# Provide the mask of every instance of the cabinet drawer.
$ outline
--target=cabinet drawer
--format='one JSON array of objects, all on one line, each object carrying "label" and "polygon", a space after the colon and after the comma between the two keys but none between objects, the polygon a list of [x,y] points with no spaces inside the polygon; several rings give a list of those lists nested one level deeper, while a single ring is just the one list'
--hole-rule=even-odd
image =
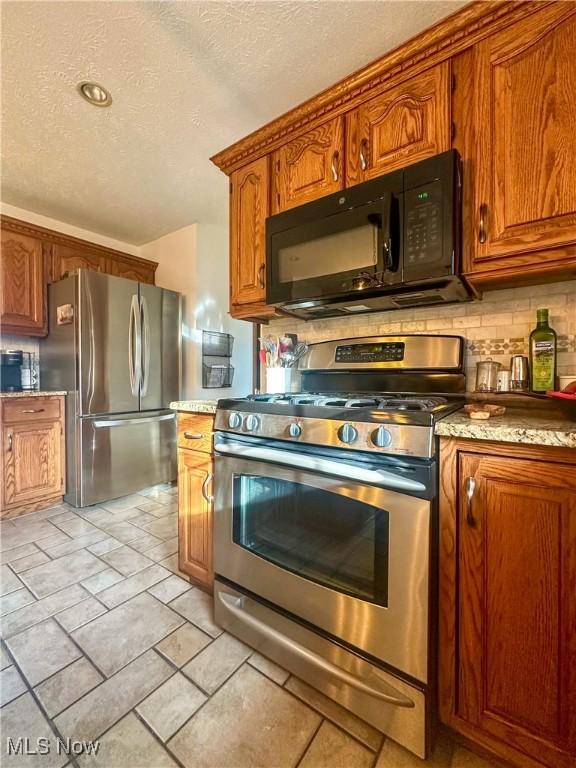
[{"label": "cabinet drawer", "polygon": [[32,397],[30,398],[23,398],[5,399],[2,404],[3,417],[4,423],[23,423],[31,421],[46,421],[59,420],[61,417],[61,397]]},{"label": "cabinet drawer", "polygon": [[212,436],[213,432],[214,416],[202,414],[184,414],[180,413],[178,416],[178,448],[186,448],[207,453],[212,453]]}]

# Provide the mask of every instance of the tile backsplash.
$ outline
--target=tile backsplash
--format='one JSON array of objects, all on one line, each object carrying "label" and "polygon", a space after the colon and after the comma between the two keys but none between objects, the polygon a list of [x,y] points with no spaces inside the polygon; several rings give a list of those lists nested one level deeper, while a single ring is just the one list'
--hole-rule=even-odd
[{"label": "tile backsplash", "polygon": [[576,280],[557,283],[485,292],[482,300],[452,305],[399,310],[304,322],[296,319],[280,318],[271,322],[264,332],[274,334],[297,333],[300,339],[311,343],[332,339],[400,333],[442,333],[462,335],[466,340],[465,360],[468,391],[475,389],[476,362],[489,357],[508,367],[511,355],[518,354],[528,355],[528,337],[536,322],[536,308],[548,307],[550,311],[550,324],[558,336],[558,375],[576,375]]},{"label": "tile backsplash", "polygon": [[0,348],[3,350],[15,350],[15,349],[33,353],[37,358],[39,351],[39,340],[35,338],[2,333],[0,340]]}]

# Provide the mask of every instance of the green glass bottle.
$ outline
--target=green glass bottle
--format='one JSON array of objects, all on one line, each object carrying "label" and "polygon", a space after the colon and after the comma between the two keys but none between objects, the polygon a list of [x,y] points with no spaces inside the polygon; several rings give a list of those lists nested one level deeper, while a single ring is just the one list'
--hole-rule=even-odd
[{"label": "green glass bottle", "polygon": [[557,337],[555,332],[549,325],[549,309],[540,307],[537,311],[537,324],[535,329],[531,332],[529,344],[530,362],[531,390],[537,393],[541,393],[555,389],[557,360]]}]

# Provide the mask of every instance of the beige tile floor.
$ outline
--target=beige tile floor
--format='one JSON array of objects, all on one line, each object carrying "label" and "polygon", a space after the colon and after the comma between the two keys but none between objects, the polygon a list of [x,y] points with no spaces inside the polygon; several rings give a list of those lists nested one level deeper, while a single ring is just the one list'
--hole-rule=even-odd
[{"label": "beige tile floor", "polygon": [[[65,504],[1,523],[0,568],[0,678],[2,739],[0,757],[3,768],[50,767],[104,768],[370,768],[489,768],[490,764],[442,737],[431,760],[425,765],[370,726],[223,631],[213,622],[211,598],[189,584],[177,570],[177,508],[175,487],[163,485],[93,508],[75,510]],[[96,755],[85,750],[72,755],[57,747],[98,740],[100,746]],[[37,755],[10,754],[20,737],[29,740],[19,745],[42,753]]]}]

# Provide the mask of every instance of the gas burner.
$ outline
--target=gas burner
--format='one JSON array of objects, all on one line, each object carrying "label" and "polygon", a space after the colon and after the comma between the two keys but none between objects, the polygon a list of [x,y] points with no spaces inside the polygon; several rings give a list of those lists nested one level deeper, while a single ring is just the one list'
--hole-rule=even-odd
[{"label": "gas burner", "polygon": [[308,406],[334,408],[368,408],[391,411],[430,411],[439,406],[447,404],[447,399],[440,397],[417,397],[401,394],[367,396],[350,393],[277,393],[275,394],[266,394],[252,395],[245,399],[250,401],[290,406]]}]

